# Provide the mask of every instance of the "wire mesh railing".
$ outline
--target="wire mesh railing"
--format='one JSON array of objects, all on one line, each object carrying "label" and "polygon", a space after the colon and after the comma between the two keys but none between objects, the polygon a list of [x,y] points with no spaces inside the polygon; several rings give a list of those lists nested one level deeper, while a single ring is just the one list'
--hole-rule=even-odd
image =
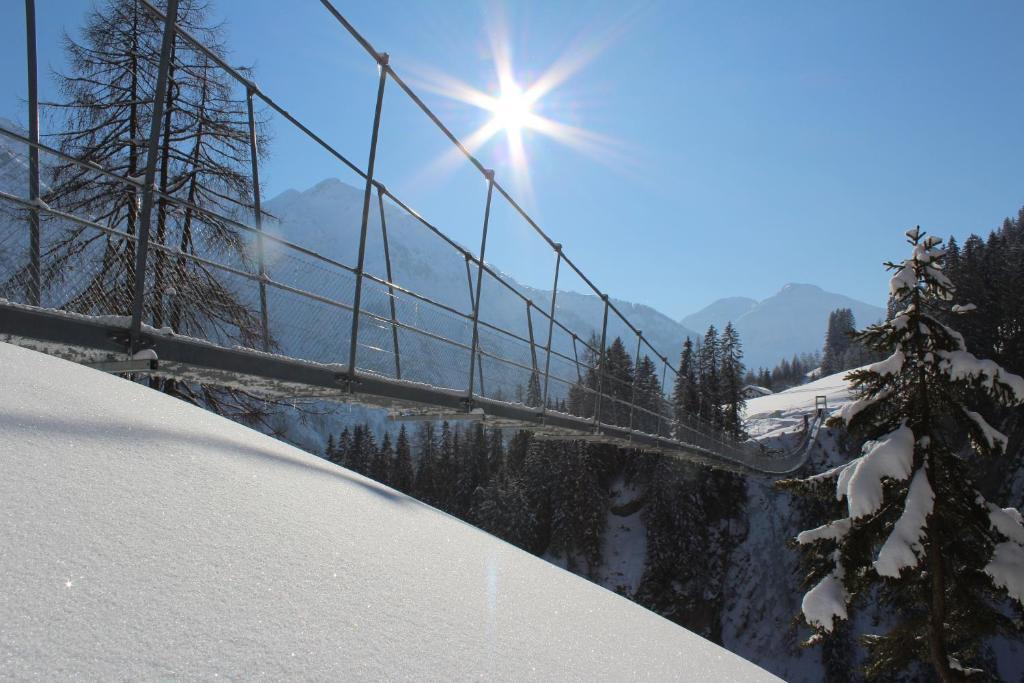
[{"label": "wire mesh railing", "polygon": [[[691,445],[747,465],[767,456],[759,447],[730,437],[700,416],[675,414],[667,396],[678,370],[555,243],[396,72],[387,55],[376,51],[328,0],[320,2],[376,63],[379,71],[368,159],[364,170],[295,117],[219,54],[176,23],[178,0],[168,0],[163,10],[144,0],[138,5],[162,24],[161,51],[148,120],[147,154],[134,173],[111,170],[83,155],[39,142],[36,89],[34,20],[27,21],[30,91],[28,134],[0,127],[8,157],[29,159],[24,177],[0,171],[0,299],[91,316],[116,316],[127,324],[130,353],[144,346],[148,330],[161,330],[223,346],[247,348],[340,367],[354,392],[363,373],[465,393],[465,409],[471,410],[477,397],[526,405],[542,418],[548,411],[590,419],[596,434],[606,425]],[[244,91],[245,138],[248,192],[202,200],[161,177],[162,105],[167,96],[168,72],[176,51],[185,47],[212,63]],[[264,229],[271,218],[261,205],[258,100],[364,182],[356,253],[341,261]],[[484,178],[486,198],[478,251],[463,247],[394,194],[375,177],[375,158],[385,90],[391,83],[414,104]],[[489,219],[496,202],[537,236],[554,261],[551,286],[538,301],[491,265],[487,252]],[[453,280],[444,293],[415,291],[396,247],[427,237]],[[600,301],[600,318],[575,329],[559,316],[559,299],[570,276]],[[365,258],[372,225],[383,250],[383,264],[371,267]],[[41,168],[62,169],[49,175],[53,183],[40,183]],[[609,327],[626,332],[611,340]]]}]

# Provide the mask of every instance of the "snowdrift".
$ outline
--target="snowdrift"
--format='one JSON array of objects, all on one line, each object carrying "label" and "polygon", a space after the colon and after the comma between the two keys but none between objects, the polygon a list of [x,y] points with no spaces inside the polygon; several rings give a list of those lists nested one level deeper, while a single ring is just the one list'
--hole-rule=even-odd
[{"label": "snowdrift", "polygon": [[51,357],[0,343],[0,620],[0,678],[136,679],[141,678],[404,679],[490,678],[764,680],[772,677],[748,662],[615,595],[392,490],[256,432],[138,385]]}]

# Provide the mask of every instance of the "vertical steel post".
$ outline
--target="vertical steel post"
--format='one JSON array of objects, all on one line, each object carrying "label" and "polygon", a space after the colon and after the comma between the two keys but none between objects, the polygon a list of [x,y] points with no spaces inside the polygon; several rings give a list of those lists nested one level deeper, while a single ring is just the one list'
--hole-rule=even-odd
[{"label": "vertical steel post", "polygon": [[580,369],[580,365],[578,351],[577,342],[578,336],[574,333],[572,333],[573,349],[576,369],[577,371],[578,382],[582,383],[583,377]]},{"label": "vertical steel post", "polygon": [[39,193],[39,130],[35,4],[34,0],[25,0],[27,62],[29,139],[32,143],[29,147],[29,200],[34,206],[29,212],[29,280],[26,300],[29,305],[38,306],[41,300],[41,249],[39,211],[38,205]]},{"label": "vertical steel post", "polygon": [[164,103],[167,95],[169,67],[175,36],[178,0],[167,0],[165,20],[153,107],[141,204],[139,229],[134,272],[132,315],[130,327],[129,353],[135,351],[140,338],[145,292],[149,242],[157,160],[163,115]]},{"label": "vertical steel post", "polygon": [[597,394],[595,398],[595,410],[594,419],[595,431],[597,431],[600,420],[600,412],[602,400],[603,384],[606,360],[606,353],[605,349],[606,345],[607,327],[609,308],[609,299],[607,294],[602,294],[601,297],[604,302],[604,308],[602,330],[600,345],[598,365],[598,379]]},{"label": "vertical steel post", "polygon": [[531,310],[533,305],[531,300],[527,300],[526,303],[528,331],[531,355],[531,364],[533,372],[537,373],[538,367],[536,348],[532,318],[532,314]]},{"label": "vertical steel post", "polygon": [[268,310],[266,284],[267,277],[265,264],[264,241],[262,231],[262,216],[258,156],[258,147],[253,100],[254,90],[250,86],[247,90],[247,105],[252,181],[252,196],[255,226],[257,231],[257,251],[261,323],[262,351],[269,351],[270,346]]},{"label": "vertical steel post", "polygon": [[386,270],[386,275],[389,285],[389,299],[392,324],[396,379],[401,379],[401,372],[397,317],[394,289],[391,285],[393,280],[385,215],[383,199],[384,188],[382,184],[377,183],[378,202],[380,215],[380,221]]},{"label": "vertical steel post", "polygon": [[667,357],[662,356],[661,359],[663,363],[663,373],[661,385],[661,392],[659,396],[659,436],[664,432],[664,415],[666,411],[666,402],[664,397],[665,391],[665,383],[667,375],[668,364]]},{"label": "vertical steel post", "polygon": [[[470,300],[471,312],[475,305],[475,298],[470,265],[473,257],[467,252],[464,253],[465,260],[468,288]],[[484,386],[483,361],[481,353],[478,351],[477,355],[478,361],[478,375],[481,394],[485,393]]]},{"label": "vertical steel post", "polygon": [[368,221],[370,202],[384,93],[387,77],[389,59],[387,53],[378,53],[377,58],[380,74],[377,93],[364,191],[355,286],[348,367],[349,387],[351,392],[356,369],[359,323]]},{"label": "vertical steel post", "polygon": [[[531,356],[531,375],[528,386],[535,380],[538,382],[538,390],[539,388],[539,379],[536,346],[532,321],[532,300],[527,299],[526,304],[526,308],[529,340]],[[530,406],[533,407],[542,408],[542,406]]]},{"label": "vertical steel post", "polygon": [[479,341],[478,324],[481,296],[483,272],[483,266],[485,259],[485,254],[494,183],[494,170],[485,170],[484,175],[487,181],[487,192],[479,258],[472,323],[472,336],[470,362],[469,383],[466,402],[468,407],[472,409],[475,363]]},{"label": "vertical steel post", "polygon": [[633,385],[631,391],[630,414],[629,428],[632,432],[634,423],[634,411],[637,398],[636,394],[639,380],[639,372],[640,352],[643,340],[642,331],[638,331],[638,340],[634,365],[634,376]]},{"label": "vertical steel post", "polygon": [[548,403],[549,374],[550,370],[551,350],[557,294],[560,266],[562,258],[561,244],[556,244],[555,247],[557,256],[552,291],[551,303],[549,311],[549,327],[547,341],[545,348],[545,352],[546,358],[545,365],[542,414],[546,411]]}]

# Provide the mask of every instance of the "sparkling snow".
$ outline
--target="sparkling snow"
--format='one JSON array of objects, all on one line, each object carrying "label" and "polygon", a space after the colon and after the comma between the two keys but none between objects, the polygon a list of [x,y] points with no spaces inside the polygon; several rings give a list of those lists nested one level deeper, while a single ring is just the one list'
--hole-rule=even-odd
[{"label": "sparkling snow", "polygon": [[608,679],[765,680],[771,677],[753,665],[618,596],[563,571],[433,509],[321,459],[145,387],[0,342],[0,452],[3,456],[0,502],[0,678],[179,679],[226,677],[237,679]]}]

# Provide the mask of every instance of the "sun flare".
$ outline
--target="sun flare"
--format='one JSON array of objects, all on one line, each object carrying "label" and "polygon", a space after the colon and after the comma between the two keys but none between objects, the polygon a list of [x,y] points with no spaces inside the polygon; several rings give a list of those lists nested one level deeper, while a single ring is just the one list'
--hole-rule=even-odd
[{"label": "sun flare", "polygon": [[500,96],[494,100],[491,110],[494,115],[493,121],[496,126],[511,133],[518,133],[524,128],[529,127],[532,115],[531,109],[532,101],[515,82],[510,81],[502,85]]}]

